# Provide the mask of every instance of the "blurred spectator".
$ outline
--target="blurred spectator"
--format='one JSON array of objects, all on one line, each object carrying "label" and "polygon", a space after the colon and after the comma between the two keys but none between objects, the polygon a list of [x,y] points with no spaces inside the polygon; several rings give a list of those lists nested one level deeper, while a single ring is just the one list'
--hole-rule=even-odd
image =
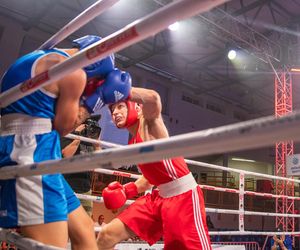
[{"label": "blurred spectator", "polygon": [[[98,217],[97,221],[94,223],[94,227],[101,227],[107,224],[104,222],[105,219],[103,214],[100,214]],[[96,239],[98,235],[98,232],[95,233]]]},{"label": "blurred spectator", "polygon": [[94,225],[95,226],[100,227],[98,226],[103,226],[107,223],[104,222],[105,219],[103,214],[100,214],[98,217],[97,223],[96,221]]},{"label": "blurred spectator", "polygon": [[[291,236],[287,235],[280,235],[278,234],[273,236],[270,242],[271,248],[271,250],[291,250],[293,249],[292,245],[292,241]],[[279,229],[277,229],[277,232],[283,232]]]},{"label": "blurred spectator", "polygon": [[213,224],[209,215],[206,216],[206,220],[207,226],[209,231],[212,230],[216,229],[215,228]]}]

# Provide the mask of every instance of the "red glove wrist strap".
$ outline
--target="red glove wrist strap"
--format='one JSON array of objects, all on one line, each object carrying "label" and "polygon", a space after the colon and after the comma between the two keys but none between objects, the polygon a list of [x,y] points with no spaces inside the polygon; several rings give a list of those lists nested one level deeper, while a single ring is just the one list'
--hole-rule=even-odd
[{"label": "red glove wrist strap", "polygon": [[125,186],[123,186],[125,190],[126,197],[129,199],[130,198],[132,198],[138,195],[138,192],[136,184],[134,182],[130,182],[125,184],[123,185]]}]

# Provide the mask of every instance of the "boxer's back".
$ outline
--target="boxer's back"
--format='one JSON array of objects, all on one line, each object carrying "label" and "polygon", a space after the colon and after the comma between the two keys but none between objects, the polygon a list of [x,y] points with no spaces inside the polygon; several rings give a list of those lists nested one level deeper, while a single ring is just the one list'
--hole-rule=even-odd
[{"label": "boxer's back", "polygon": [[[47,118],[53,119],[55,114],[55,105],[57,96],[43,89],[36,91],[28,96],[24,97],[2,109],[1,110],[1,114],[2,116],[7,114],[18,113],[36,117]],[[20,83],[33,77],[37,63],[43,58],[51,53],[57,53],[66,56],[68,55],[63,52],[58,50],[52,49],[54,50],[43,51],[39,50],[28,54],[18,59],[8,70],[4,75],[2,79],[1,86],[1,92],[4,92]]]}]

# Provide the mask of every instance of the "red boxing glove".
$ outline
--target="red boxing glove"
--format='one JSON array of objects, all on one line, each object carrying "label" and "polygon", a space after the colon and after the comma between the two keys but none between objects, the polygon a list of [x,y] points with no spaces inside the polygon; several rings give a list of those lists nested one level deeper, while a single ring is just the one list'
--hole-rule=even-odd
[{"label": "red boxing glove", "polygon": [[128,198],[132,198],[139,194],[138,193],[138,192],[136,184],[133,182],[128,183],[123,186],[118,182],[116,181],[111,183],[103,190],[102,195],[106,208],[109,209],[113,210],[121,208],[125,203]]},{"label": "red boxing glove", "polygon": [[111,210],[120,208],[121,207],[124,205],[127,199],[124,188],[123,187],[119,182],[116,181],[111,183],[102,191],[102,195],[104,202],[106,208]]}]

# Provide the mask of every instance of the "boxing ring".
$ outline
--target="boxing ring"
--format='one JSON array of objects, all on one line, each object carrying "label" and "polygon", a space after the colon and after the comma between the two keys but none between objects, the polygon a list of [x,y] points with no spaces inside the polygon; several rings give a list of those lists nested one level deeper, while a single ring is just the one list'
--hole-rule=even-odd
[{"label": "boxing ring", "polygon": [[[297,112],[291,115],[277,119],[270,117],[253,120],[192,133],[185,134],[168,138],[131,145],[116,148],[116,144],[104,142],[73,135],[67,137],[89,142],[101,144],[105,147],[113,146],[114,147],[86,155],[80,155],[56,161],[50,161],[37,164],[19,165],[0,168],[0,179],[4,179],[58,172],[64,173],[88,171],[93,169],[97,172],[106,173],[133,178],[138,178],[138,175],[134,175],[110,169],[119,167],[123,165],[128,165],[143,162],[151,162],[166,158],[180,155],[187,156],[196,156],[219,152],[227,152],[239,149],[252,148],[273,144],[278,140],[286,140],[294,138],[299,140],[298,133],[300,122],[300,114]],[[210,235],[272,235],[277,232],[256,232],[244,230],[244,215],[250,215],[277,216],[282,216],[299,218],[300,215],[289,214],[265,213],[249,211],[244,211],[244,195],[255,195],[274,198],[278,197],[277,195],[252,192],[244,190],[245,182],[245,175],[252,175],[272,179],[277,179],[299,183],[300,181],[292,179],[256,173],[248,171],[234,169],[210,164],[187,160],[188,164],[225,171],[231,171],[239,174],[239,190],[217,187],[206,185],[200,185],[204,189],[234,193],[239,194],[239,210],[234,210],[210,208],[206,208],[206,212],[230,214],[235,214],[239,215],[239,231],[214,232],[210,232]],[[101,197],[82,195],[78,195],[79,198],[88,199],[97,202],[103,202]],[[288,196],[284,196],[285,198],[299,200],[299,197]],[[0,236],[4,240],[12,240],[9,238],[3,238],[4,232],[8,234],[5,229]],[[222,142],[231,140],[231,144],[226,147]],[[300,234],[300,232],[289,232],[290,235]]]},{"label": "boxing ring", "polygon": [[[77,139],[102,145],[108,149],[87,155],[79,155],[69,158],[25,165],[8,166],[0,168],[0,180],[13,178],[54,173],[70,173],[94,170],[101,173],[137,178],[140,176],[112,170],[123,165],[151,162],[180,155],[186,157],[201,156],[257,148],[272,145],[279,141],[299,140],[300,110],[284,117],[276,118],[272,116],[206,130],[184,134],[168,138],[120,147],[116,144],[70,135],[69,138]],[[75,56],[24,82],[5,92],[0,95],[0,108],[4,107],[17,100],[32,93],[56,80],[65,76],[75,70],[86,66],[108,56],[161,31],[174,22],[202,13],[228,1],[229,0],[205,0],[201,1],[187,0],[180,0],[167,5],[145,17],[130,24],[120,30],[79,52]],[[277,179],[299,183],[297,180],[245,171],[195,161],[185,160],[189,164],[219,170],[237,172],[239,176],[239,190],[205,185],[200,185],[203,189],[234,193],[239,196],[239,210],[206,208],[206,212],[211,213],[237,214],[239,218],[239,231],[210,232],[210,235],[272,235],[279,232],[261,232],[245,231],[244,220],[244,215],[282,216],[299,218],[300,215],[289,214],[265,213],[249,211],[244,210],[244,195],[251,195],[274,198],[278,197],[299,200],[299,197],[283,196],[245,191],[245,175],[252,175],[272,179]],[[103,0],[96,3],[67,25],[42,45],[39,49],[51,48],[56,44],[117,2],[119,0]],[[8,230],[0,229],[0,240],[8,241],[23,249],[61,249],[56,247],[48,246],[30,239],[24,238],[18,234]],[[87,199],[96,202],[103,202],[101,197],[76,194],[81,199]],[[288,232],[292,235],[299,234],[300,232]]]}]

